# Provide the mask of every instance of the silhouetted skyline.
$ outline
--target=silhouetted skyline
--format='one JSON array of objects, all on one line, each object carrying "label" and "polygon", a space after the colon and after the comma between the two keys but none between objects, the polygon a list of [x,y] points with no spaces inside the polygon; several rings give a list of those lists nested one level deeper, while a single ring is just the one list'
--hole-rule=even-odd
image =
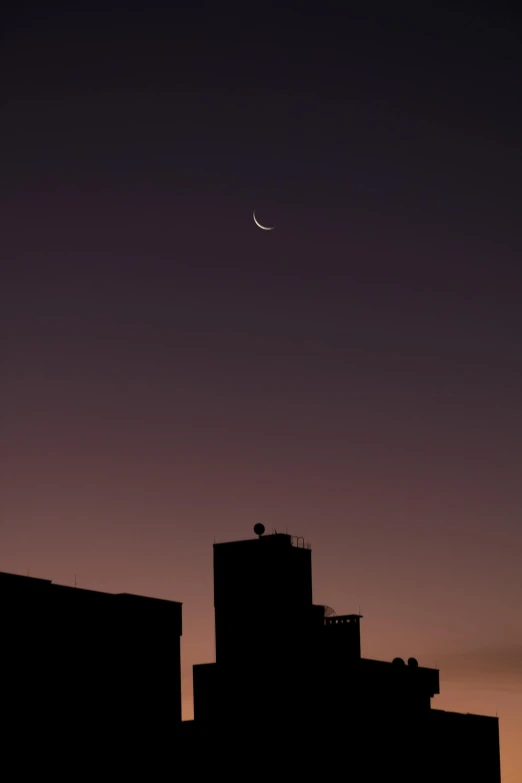
[{"label": "silhouetted skyline", "polygon": [[[50,580],[0,573],[3,643],[1,656],[3,709],[14,744],[31,748],[54,744],[58,761],[64,757],[63,747],[105,768],[116,759],[125,769],[136,766],[132,759],[153,757],[173,770],[205,771],[216,779],[247,768],[271,770],[273,775],[292,769],[294,777],[330,776],[338,771],[339,756],[349,758],[352,778],[373,780],[388,775],[405,783],[438,783],[461,783],[463,777],[478,783],[501,783],[498,717],[441,710],[432,701],[440,692],[439,671],[422,665],[414,656],[386,661],[368,659],[361,650],[361,614],[337,614],[327,605],[314,603],[311,547],[300,537],[274,531],[269,535],[259,522],[253,527],[257,537],[213,545],[213,560],[216,660],[193,665],[194,719],[182,722],[181,663],[180,646],[183,624],[182,603],[120,593],[115,595],[53,584]],[[240,753],[232,749],[257,742]],[[331,742],[339,753],[329,752]]]},{"label": "silhouetted skyline", "polygon": [[248,756],[252,765],[255,757],[276,775],[283,764],[298,777],[329,777],[339,772],[339,759],[349,759],[350,776],[357,780],[380,780],[383,775],[409,783],[424,781],[459,783],[465,778],[480,783],[500,783],[499,718],[438,710],[436,700],[440,691],[438,670],[426,667],[413,656],[386,661],[369,659],[361,649],[361,614],[336,614],[331,607],[314,602],[311,546],[301,537],[275,531],[267,535],[263,524],[254,525],[257,538],[214,544],[214,595],[216,650],[215,661],[193,666],[194,720],[183,725],[186,739],[195,741],[195,748],[214,743],[218,754],[225,754],[228,769],[231,743],[258,742],[257,753]]},{"label": "silhouetted skyline", "polygon": [[[123,591],[183,601],[187,616],[182,652],[187,718],[191,712],[191,665],[212,658],[214,625],[209,541],[238,539],[255,523],[298,531],[315,545],[314,581],[319,599],[364,615],[367,655],[387,660],[419,648],[427,664],[443,670],[442,703],[450,709],[501,715],[504,783],[519,783],[522,673],[520,545],[521,535],[522,244],[518,203],[522,170],[520,12],[506,3],[438,3],[436,9],[403,2],[344,8],[332,3],[266,4],[254,19],[250,7],[106,1],[44,4],[23,0],[5,4],[0,49],[3,70],[0,205],[1,465],[0,570],[38,576],[102,591]],[[254,208],[261,223],[277,228],[263,233],[251,220]]]}]

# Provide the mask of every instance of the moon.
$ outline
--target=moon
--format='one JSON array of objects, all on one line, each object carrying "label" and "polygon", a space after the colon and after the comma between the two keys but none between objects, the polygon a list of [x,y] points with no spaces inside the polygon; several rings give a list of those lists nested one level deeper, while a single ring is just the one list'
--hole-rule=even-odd
[{"label": "moon", "polygon": [[266,231],[270,231],[274,229],[276,227],[267,227],[260,224],[256,218],[255,213],[255,209],[253,213],[253,218],[256,225],[261,229]]}]

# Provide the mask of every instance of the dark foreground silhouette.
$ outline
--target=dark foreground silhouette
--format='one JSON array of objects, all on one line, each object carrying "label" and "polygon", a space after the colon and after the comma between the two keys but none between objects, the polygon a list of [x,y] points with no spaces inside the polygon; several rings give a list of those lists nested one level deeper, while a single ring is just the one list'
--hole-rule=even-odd
[{"label": "dark foreground silhouette", "polygon": [[384,662],[361,657],[360,614],[336,615],[330,608],[312,603],[311,551],[304,541],[285,534],[264,535],[263,526],[256,526],[258,538],[214,545],[214,586],[216,662],[193,666],[194,720],[181,722],[180,638],[182,633],[182,604],[124,594],[116,595],[60,586],[47,581],[0,573],[0,599],[3,619],[2,670],[2,697],[6,726],[2,739],[4,754],[14,753],[20,773],[54,774],[141,775],[151,780],[183,774],[245,778],[292,776],[339,776],[348,781],[443,781],[447,783],[500,783],[498,719],[431,709],[431,700],[439,691],[439,671],[420,666],[414,658]]}]

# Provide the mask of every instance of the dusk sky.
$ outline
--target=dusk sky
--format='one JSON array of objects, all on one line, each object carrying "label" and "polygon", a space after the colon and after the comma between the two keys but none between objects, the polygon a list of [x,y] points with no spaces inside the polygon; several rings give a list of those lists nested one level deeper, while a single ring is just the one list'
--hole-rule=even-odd
[{"label": "dusk sky", "polygon": [[[99,590],[137,593],[183,601],[184,716],[192,716],[191,665],[213,660],[212,544],[251,536],[255,522],[309,539],[313,549],[314,599],[342,612],[362,611],[362,655],[390,660],[397,655],[441,668],[441,691],[433,707],[500,716],[503,783],[519,783],[522,766],[522,143],[522,15],[506,2],[356,3],[267,2],[260,4],[121,2],[20,2],[8,2],[1,24],[0,331],[1,476],[0,569]],[[252,221],[253,209],[260,221],[276,230],[263,232]]]}]

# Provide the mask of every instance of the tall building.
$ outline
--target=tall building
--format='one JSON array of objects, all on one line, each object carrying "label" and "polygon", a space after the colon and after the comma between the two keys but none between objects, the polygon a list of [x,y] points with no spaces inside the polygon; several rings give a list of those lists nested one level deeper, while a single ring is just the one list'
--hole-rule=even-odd
[{"label": "tall building", "polygon": [[417,659],[385,661],[366,659],[361,654],[361,616],[357,614],[336,615],[327,607],[313,604],[311,550],[302,539],[283,534],[264,535],[264,526],[255,526],[258,538],[214,545],[214,587],[216,662],[193,666],[194,720],[184,726],[186,741],[210,751],[217,767],[230,773],[233,765],[240,775],[239,749],[251,749],[258,772],[262,765],[265,773],[336,775],[338,765],[345,766],[348,780],[371,782],[395,778],[405,781],[500,783],[498,718],[444,712],[432,708],[432,698],[439,693],[439,671],[418,665]]},{"label": "tall building", "polygon": [[[313,627],[314,608],[312,602],[311,550],[302,546],[294,546],[289,535],[275,534],[257,539],[214,545],[214,590],[216,653],[216,661],[223,665],[234,664],[246,658],[267,660],[277,648],[279,661],[286,657],[295,661],[295,651],[301,648],[304,641],[301,637]],[[319,617],[315,611],[316,623]]]}]

